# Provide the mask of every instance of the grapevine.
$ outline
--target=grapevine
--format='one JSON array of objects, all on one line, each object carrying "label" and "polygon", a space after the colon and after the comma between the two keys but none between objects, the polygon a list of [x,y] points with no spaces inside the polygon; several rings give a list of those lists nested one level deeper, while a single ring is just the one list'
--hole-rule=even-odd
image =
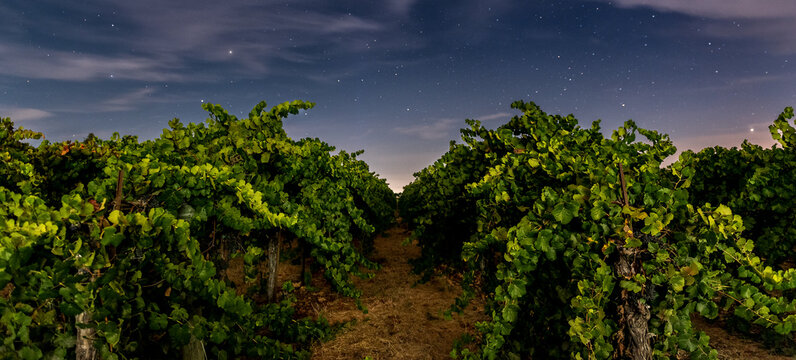
[{"label": "grapevine", "polygon": [[[291,140],[282,129],[282,118],[311,108],[313,104],[297,101],[267,109],[264,102],[257,105],[246,119],[237,119],[218,106],[205,104],[212,117],[203,124],[183,124],[175,118],[159,138],[140,143],[136,137],[115,135],[107,141],[90,136],[83,142],[51,143],[45,140],[36,149],[20,141],[42,135],[18,128],[4,118],[0,154],[5,160],[0,170],[0,288],[5,290],[0,302],[4,340],[0,347],[2,358],[74,358],[77,328],[90,327],[90,343],[102,358],[178,357],[190,350],[214,358],[305,358],[309,341],[328,336],[329,328],[323,319],[296,319],[292,308],[291,281],[279,289],[274,275],[264,280],[261,264],[279,264],[279,249],[295,239],[341,294],[359,296],[350,276],[370,277],[376,267],[354,244],[365,242],[391,224],[393,196],[385,181],[379,178],[351,153],[329,154],[334,148],[317,139]],[[240,294],[222,273],[232,255],[245,257],[248,294]],[[85,323],[74,320],[79,313],[88,315]]]},{"label": "grapevine", "polygon": [[[492,298],[487,310],[493,320],[481,324],[482,342],[479,352],[462,351],[464,358],[501,358],[523,356],[590,358],[630,357],[635,358],[671,358],[687,353],[696,358],[716,358],[706,335],[692,327],[692,313],[715,319],[721,305],[731,301],[737,315],[783,334],[791,334],[796,320],[796,302],[771,291],[792,288],[793,271],[775,270],[764,266],[754,252],[754,242],[744,236],[744,220],[724,203],[692,203],[689,188],[699,169],[698,157],[687,151],[669,168],[661,168],[661,162],[676,151],[667,135],[639,128],[631,120],[605,138],[597,121],[584,130],[573,116],[551,116],[532,103],[516,102],[511,106],[523,113],[493,131],[470,121],[471,129],[464,131],[471,152],[484,148],[479,161],[486,169],[481,177],[453,193],[477,207],[478,216],[463,212],[459,215],[477,223],[462,247],[462,262],[471,268],[469,278],[483,277],[484,291]],[[424,174],[461,172],[456,163],[442,160],[423,170],[407,190],[415,188],[434,193],[452,185]],[[413,206],[412,198],[402,194],[400,205],[409,220],[420,224],[436,216],[433,209]],[[452,309],[460,309],[473,294],[472,284],[465,284],[465,295]]]}]

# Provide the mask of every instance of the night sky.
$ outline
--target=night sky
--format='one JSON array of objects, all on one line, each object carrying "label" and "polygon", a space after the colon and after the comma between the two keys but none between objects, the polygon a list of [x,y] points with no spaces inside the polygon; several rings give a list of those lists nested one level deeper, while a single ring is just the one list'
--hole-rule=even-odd
[{"label": "night sky", "polygon": [[218,103],[237,115],[245,116],[260,99],[272,105],[297,99],[315,102],[317,108],[285,120],[287,132],[292,138],[318,137],[342,150],[366,149],[363,158],[398,191],[419,171],[444,153],[466,118],[480,119],[490,127],[499,126],[515,114],[508,106],[515,100],[534,101],[549,113],[574,114],[585,127],[599,117],[607,133],[632,117],[640,126],[668,133],[680,149],[739,145],[744,138],[765,146],[772,144],[767,127],[785,106],[796,104],[796,0],[434,1],[395,0],[375,1],[109,1],[3,0],[0,11],[0,116],[9,116],[20,126],[41,131],[52,141],[83,139],[90,132],[107,139],[113,132],[139,135],[141,140],[157,137],[172,117],[196,123],[208,118],[200,103]]}]

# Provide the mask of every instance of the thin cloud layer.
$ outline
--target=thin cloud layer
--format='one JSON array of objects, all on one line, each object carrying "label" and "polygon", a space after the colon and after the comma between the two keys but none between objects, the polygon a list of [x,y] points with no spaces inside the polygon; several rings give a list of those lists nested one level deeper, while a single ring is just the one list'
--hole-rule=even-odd
[{"label": "thin cloud layer", "polygon": [[514,114],[506,112],[498,112],[500,113],[496,113],[483,116],[477,118],[478,120],[485,121],[497,120],[501,120],[504,122],[508,121],[508,119],[512,117]]},{"label": "thin cloud layer", "polygon": [[[165,2],[152,0],[130,1],[113,0],[107,1],[92,0],[66,3],[53,0],[44,0],[34,3],[0,4],[0,17],[15,20],[0,24],[0,57],[0,75],[64,81],[89,81],[109,77],[140,81],[216,81],[232,77],[263,77],[282,74],[299,66],[302,70],[293,74],[309,79],[326,77],[328,73],[349,74],[351,65],[366,60],[370,64],[399,64],[417,60],[416,52],[422,49],[429,50],[441,39],[431,39],[428,33],[408,30],[419,28],[409,13],[420,4],[415,0],[391,0],[381,3],[357,5],[355,14],[330,4],[302,1],[286,3],[270,1],[253,3],[249,2],[177,1]],[[508,2],[494,2],[488,9],[478,1],[465,1],[443,6],[450,11],[449,20],[464,23],[482,22],[490,25],[498,11],[506,12]],[[32,34],[39,37],[39,41],[17,41]],[[41,11],[49,7],[63,9],[60,13]],[[213,71],[196,72],[197,67]]]},{"label": "thin cloud layer", "polygon": [[169,69],[170,60],[133,56],[117,57],[100,55],[80,54],[65,51],[36,49],[27,46],[13,45],[0,45],[0,75],[5,75],[31,79],[38,79],[72,81],[90,81],[104,79],[124,79],[146,81],[175,81],[182,80],[184,76]]},{"label": "thin cloud layer", "polygon": [[418,0],[389,0],[388,3],[392,11],[400,15],[404,15],[408,14],[412,7]]},{"label": "thin cloud layer", "polygon": [[796,1],[788,0],[672,0],[613,0],[614,4],[620,7],[649,7],[660,11],[684,13],[688,15],[718,19],[760,19],[791,18],[796,15]]},{"label": "thin cloud layer", "polygon": [[703,35],[707,37],[735,40],[744,40],[766,45],[773,52],[784,54],[791,54],[796,53],[796,31],[794,31],[792,18],[796,17],[796,1],[790,0],[701,0],[697,1],[689,0],[617,0],[612,2],[618,7],[633,8],[645,7],[659,11],[679,13],[699,18],[709,19],[704,29]]},{"label": "thin cloud layer", "polygon": [[438,140],[450,137],[454,129],[457,124],[463,124],[463,121],[459,119],[443,118],[445,119],[437,119],[430,122],[426,123],[403,127],[397,127],[393,129],[399,133],[416,137],[426,140]]},{"label": "thin cloud layer", "polygon": [[152,101],[152,96],[155,92],[155,89],[150,87],[146,87],[141,89],[135,90],[106,100],[100,103],[96,111],[126,111],[135,109],[137,105]]},{"label": "thin cloud layer", "polygon": [[[395,131],[402,134],[414,136],[426,140],[437,140],[449,138],[455,133],[457,129],[467,126],[463,119],[443,118],[436,119],[426,123],[417,124],[412,126],[398,127],[394,128]],[[507,121],[513,114],[505,112],[500,112],[474,118],[483,121],[487,121],[498,120]]]},{"label": "thin cloud layer", "polygon": [[707,24],[704,30],[706,35],[716,38],[725,39],[740,39],[754,42],[758,44],[763,44],[772,52],[783,54],[792,54],[796,53],[796,32],[794,29],[792,18],[777,18],[773,19],[763,19],[751,21],[743,26],[743,31],[738,31],[738,25],[725,22],[715,22]]},{"label": "thin cloud layer", "polygon": [[[8,23],[0,26],[8,35],[21,28],[37,29],[44,24],[59,31],[42,35],[50,45],[44,46],[5,39],[0,47],[0,74],[17,77],[69,81],[90,81],[109,77],[142,81],[204,81],[243,75],[260,77],[277,73],[285,68],[282,64],[306,64],[308,68],[304,75],[309,77],[325,68],[339,67],[346,62],[341,60],[366,53],[378,59],[402,51],[408,41],[400,37],[383,36],[383,31],[391,26],[399,26],[398,21],[375,17],[367,18],[347,13],[312,11],[284,5],[225,2],[206,2],[192,3],[141,1],[112,1],[114,2],[59,3],[52,5],[65,8],[70,16],[22,17],[12,26]],[[0,6],[0,16],[13,19],[15,10]],[[195,73],[194,69],[198,66],[216,68],[212,73]],[[404,8],[412,5],[410,1],[398,1],[396,6]],[[116,8],[111,14],[95,11],[103,8]],[[16,12],[35,11],[22,6]]]},{"label": "thin cloud layer", "polygon": [[12,108],[4,109],[0,107],[0,117],[9,117],[13,121],[28,121],[41,119],[53,116],[53,113],[46,111],[38,109],[30,108]]}]

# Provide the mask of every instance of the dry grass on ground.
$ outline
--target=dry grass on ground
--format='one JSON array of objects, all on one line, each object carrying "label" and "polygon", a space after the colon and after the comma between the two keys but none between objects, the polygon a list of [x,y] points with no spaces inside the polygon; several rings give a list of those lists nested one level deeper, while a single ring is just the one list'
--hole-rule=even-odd
[{"label": "dry grass on ground", "polygon": [[332,324],[351,321],[333,340],[313,347],[313,359],[323,360],[344,359],[362,359],[368,356],[374,359],[446,359],[455,341],[465,333],[473,334],[475,322],[488,319],[483,315],[483,299],[475,300],[463,315],[454,315],[451,320],[444,319],[443,313],[461,292],[459,284],[447,277],[436,277],[424,284],[415,284],[419,276],[413,275],[407,260],[419,256],[420,249],[414,244],[406,246],[400,245],[410,234],[404,228],[396,227],[388,231],[386,236],[377,238],[372,258],[383,266],[374,279],[357,281],[357,286],[363,290],[361,302],[369,311],[365,314],[357,308],[353,300],[336,295],[328,287],[318,292],[318,297],[304,297],[301,301],[321,300],[309,306],[315,314],[325,316]]},{"label": "dry grass on ground", "polygon": [[[299,316],[325,317],[331,324],[344,324],[331,341],[315,344],[312,349],[312,360],[361,360],[367,357],[374,359],[447,359],[455,341],[466,333],[475,334],[474,323],[489,319],[483,313],[484,299],[475,299],[464,314],[456,315],[450,320],[445,320],[442,314],[462,291],[457,281],[447,276],[438,276],[424,284],[416,284],[419,276],[412,274],[408,260],[419,256],[420,250],[416,244],[400,245],[411,233],[402,226],[396,226],[375,240],[375,251],[370,257],[382,266],[373,279],[363,280],[357,279],[356,284],[363,292],[361,302],[368,310],[367,315],[356,307],[354,300],[340,295],[330,288],[321,274],[316,273],[313,278],[311,291],[301,286],[296,292],[298,299],[296,306]],[[756,359],[767,360],[788,360],[796,357],[775,355],[756,342],[729,333],[719,324],[710,323],[697,317],[694,325],[710,336],[712,346],[718,350],[720,360]],[[281,262],[279,274],[279,283],[290,280],[298,284],[300,268],[287,262]],[[227,274],[235,283],[242,284],[243,277],[240,258],[231,261]]]},{"label": "dry grass on ground", "polygon": [[705,332],[710,338],[710,343],[718,352],[718,358],[722,360],[739,360],[743,359],[772,360],[791,360],[796,359],[795,357],[774,354],[769,350],[762,347],[760,343],[729,333],[726,329],[722,327],[720,322],[714,323],[709,322],[696,316],[693,318],[695,327]]}]

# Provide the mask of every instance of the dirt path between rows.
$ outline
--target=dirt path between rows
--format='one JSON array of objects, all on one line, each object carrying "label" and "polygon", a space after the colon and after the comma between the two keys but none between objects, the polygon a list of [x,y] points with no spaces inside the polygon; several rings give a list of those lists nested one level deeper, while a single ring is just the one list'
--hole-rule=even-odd
[{"label": "dirt path between rows", "polygon": [[357,286],[363,291],[361,301],[368,311],[367,315],[358,309],[352,299],[337,295],[327,287],[322,289],[312,297],[319,302],[311,306],[314,312],[327,318],[332,324],[350,321],[332,340],[314,346],[312,359],[322,360],[343,359],[363,359],[367,357],[374,359],[447,359],[455,341],[465,333],[474,334],[474,323],[488,319],[483,313],[483,300],[477,300],[461,315],[455,315],[449,320],[444,319],[443,312],[452,304],[461,291],[459,284],[447,277],[436,277],[424,284],[415,284],[419,277],[413,274],[407,260],[420,256],[420,250],[416,244],[400,245],[411,234],[403,227],[398,226],[388,230],[386,234],[375,239],[375,250],[371,257],[383,266],[373,279],[357,281]]},{"label": "dirt path between rows", "polygon": [[[312,360],[362,360],[368,357],[373,360],[390,359],[448,359],[455,341],[465,334],[475,335],[474,323],[489,319],[483,313],[484,299],[475,299],[464,313],[449,320],[444,319],[443,313],[454,301],[461,291],[459,283],[449,276],[438,276],[423,284],[415,284],[420,277],[413,274],[407,260],[420,256],[420,250],[416,243],[405,245],[401,244],[411,235],[404,225],[400,224],[375,239],[375,249],[370,258],[383,266],[373,279],[355,281],[358,288],[362,290],[361,302],[368,310],[367,315],[358,309],[353,299],[339,295],[329,286],[320,274],[316,274],[312,283],[312,289],[301,288],[297,290],[298,301],[295,305],[300,314],[313,317],[322,316],[332,324],[344,324],[332,340],[312,346]],[[719,324],[713,324],[697,318],[694,326],[704,331],[711,337],[711,345],[718,350],[719,359],[725,360],[746,359],[777,360],[796,359],[796,357],[775,355],[756,342],[729,333]],[[282,263],[280,267],[280,280],[297,277],[299,266]]]},{"label": "dirt path between rows", "polygon": [[718,360],[744,360],[748,359],[763,360],[795,360],[796,356],[777,355],[770,350],[763,347],[759,342],[730,333],[723,326],[722,322],[712,323],[696,316],[693,319],[696,328],[705,332],[710,338],[710,345],[718,351]]}]

